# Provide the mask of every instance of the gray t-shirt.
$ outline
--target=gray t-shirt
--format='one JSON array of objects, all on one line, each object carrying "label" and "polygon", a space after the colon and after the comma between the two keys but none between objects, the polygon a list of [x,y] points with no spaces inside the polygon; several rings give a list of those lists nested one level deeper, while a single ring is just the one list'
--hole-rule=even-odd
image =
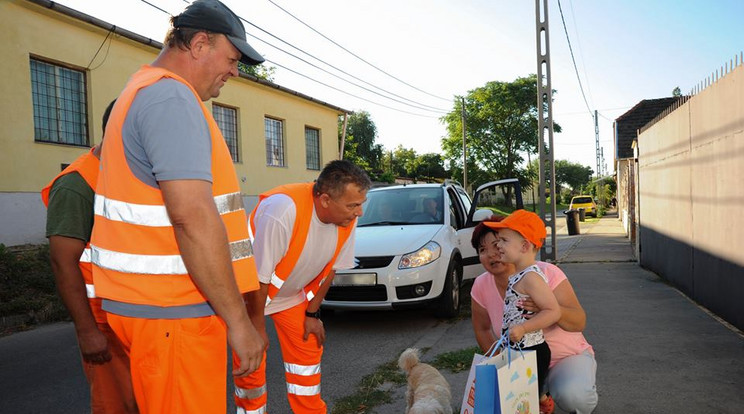
[{"label": "gray t-shirt", "polygon": [[173,79],[165,78],[139,91],[135,97],[123,125],[122,136],[125,154],[128,165],[136,177],[144,183],[155,188],[159,188],[158,181],[186,179],[197,179],[212,182],[211,167],[211,140],[208,126],[197,98],[186,85]]}]

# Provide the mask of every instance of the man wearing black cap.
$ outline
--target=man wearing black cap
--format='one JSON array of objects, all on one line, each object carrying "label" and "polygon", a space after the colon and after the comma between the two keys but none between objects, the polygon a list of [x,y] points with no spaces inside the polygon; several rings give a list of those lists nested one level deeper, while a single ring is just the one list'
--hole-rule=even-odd
[{"label": "man wearing black cap", "polygon": [[245,30],[238,16],[217,0],[197,0],[174,18],[162,52],[152,64],[144,66],[131,77],[112,112],[106,132],[95,202],[95,222],[90,245],[96,294],[102,298],[108,321],[130,355],[133,388],[141,413],[226,413],[227,339],[238,361],[232,373],[239,377],[254,371],[260,363],[266,345],[249,319],[241,294],[259,288],[240,189],[229,152],[217,124],[203,102],[218,95],[225,82],[238,74],[237,61],[255,66],[264,60],[246,41]]}]

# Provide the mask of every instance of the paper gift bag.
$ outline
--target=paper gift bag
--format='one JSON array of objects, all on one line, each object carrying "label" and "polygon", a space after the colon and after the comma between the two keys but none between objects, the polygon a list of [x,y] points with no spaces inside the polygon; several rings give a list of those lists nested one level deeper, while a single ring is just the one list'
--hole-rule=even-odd
[{"label": "paper gift bag", "polygon": [[475,367],[487,358],[483,355],[479,354],[474,354],[472,363],[466,384],[461,406],[460,414],[474,414],[475,398]]},{"label": "paper gift bag", "polygon": [[536,356],[536,351],[515,351],[507,348],[498,355],[484,360],[475,367],[475,395],[474,414],[520,414],[539,413],[539,397]]}]

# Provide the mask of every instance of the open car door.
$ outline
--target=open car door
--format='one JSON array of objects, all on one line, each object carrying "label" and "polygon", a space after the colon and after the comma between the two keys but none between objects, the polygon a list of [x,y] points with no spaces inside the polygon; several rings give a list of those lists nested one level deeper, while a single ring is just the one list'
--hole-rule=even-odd
[{"label": "open car door", "polygon": [[480,263],[477,251],[471,244],[473,229],[477,224],[495,214],[505,216],[517,209],[524,208],[521,187],[517,178],[510,178],[490,182],[479,186],[475,191],[470,209],[467,214],[466,226],[458,231],[459,244],[463,258],[463,280],[472,279],[481,274],[484,270]]}]

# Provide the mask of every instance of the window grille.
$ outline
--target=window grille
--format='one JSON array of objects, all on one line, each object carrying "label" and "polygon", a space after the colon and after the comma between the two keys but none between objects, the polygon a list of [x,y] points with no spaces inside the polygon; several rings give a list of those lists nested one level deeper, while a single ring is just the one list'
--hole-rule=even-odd
[{"label": "window grille", "polygon": [[285,159],[283,135],[283,123],[282,121],[266,117],[265,122],[266,157],[267,166],[277,166],[281,167],[285,166]]},{"label": "window grille", "polygon": [[237,113],[236,109],[212,103],[213,116],[223,135],[231,155],[233,162],[240,162],[239,153],[238,138]]},{"label": "window grille", "polygon": [[317,129],[306,127],[305,130],[306,154],[306,165],[308,170],[320,170],[320,145],[319,130]]},{"label": "window grille", "polygon": [[87,104],[85,76],[84,72],[52,64],[31,58],[30,63],[35,141],[84,146],[88,146]]}]

